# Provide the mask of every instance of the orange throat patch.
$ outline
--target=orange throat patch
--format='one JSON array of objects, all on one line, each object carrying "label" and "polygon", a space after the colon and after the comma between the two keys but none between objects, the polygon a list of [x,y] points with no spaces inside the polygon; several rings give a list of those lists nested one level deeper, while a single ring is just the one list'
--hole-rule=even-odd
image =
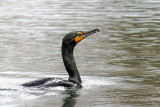
[{"label": "orange throat patch", "polygon": [[75,42],[78,43],[85,38],[82,36],[78,36],[75,38]]}]

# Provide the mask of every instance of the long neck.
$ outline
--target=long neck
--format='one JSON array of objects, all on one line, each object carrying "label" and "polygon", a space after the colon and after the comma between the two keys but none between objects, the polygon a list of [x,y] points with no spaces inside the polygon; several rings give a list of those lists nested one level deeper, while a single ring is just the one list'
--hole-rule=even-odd
[{"label": "long neck", "polygon": [[69,46],[64,43],[66,42],[63,42],[62,45],[62,55],[64,64],[67,71],[69,75],[69,81],[76,83],[81,83],[81,80],[80,75],[76,66],[76,65],[73,54],[74,46],[76,45],[71,45]]}]

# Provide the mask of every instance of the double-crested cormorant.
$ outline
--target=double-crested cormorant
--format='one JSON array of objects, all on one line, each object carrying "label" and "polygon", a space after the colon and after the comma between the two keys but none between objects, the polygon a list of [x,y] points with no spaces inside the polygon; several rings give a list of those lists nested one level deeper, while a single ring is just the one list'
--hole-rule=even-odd
[{"label": "double-crested cormorant", "polygon": [[61,48],[63,60],[65,67],[69,75],[69,79],[68,80],[64,80],[59,78],[45,78],[37,80],[22,84],[22,86],[31,87],[35,86],[42,87],[51,87],[58,86],[71,87],[78,86],[76,87],[81,87],[81,78],[77,68],[76,65],[73,54],[74,47],[82,40],[90,35],[91,35],[97,32],[101,32],[100,31],[99,29],[93,29],[95,30],[87,31],[81,31],[71,32],[65,35],[62,42],[62,48]]}]

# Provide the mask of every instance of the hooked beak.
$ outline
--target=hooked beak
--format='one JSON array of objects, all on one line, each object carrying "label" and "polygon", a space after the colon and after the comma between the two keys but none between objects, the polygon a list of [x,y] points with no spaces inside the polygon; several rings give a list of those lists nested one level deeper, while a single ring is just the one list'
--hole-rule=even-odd
[{"label": "hooked beak", "polygon": [[84,33],[79,36],[81,36],[85,38],[95,33],[100,32],[100,30],[99,29],[95,29],[93,30],[84,32]]},{"label": "hooked beak", "polygon": [[89,36],[95,33],[100,32],[100,30],[99,29],[95,29],[93,30],[82,32],[78,32],[81,34],[75,38],[75,42],[79,43],[80,41]]}]

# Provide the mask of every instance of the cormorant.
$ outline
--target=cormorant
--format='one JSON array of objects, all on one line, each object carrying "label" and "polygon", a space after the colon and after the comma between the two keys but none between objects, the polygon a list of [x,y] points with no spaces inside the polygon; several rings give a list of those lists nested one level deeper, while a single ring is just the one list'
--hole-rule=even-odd
[{"label": "cormorant", "polygon": [[67,72],[68,72],[69,78],[68,80],[64,80],[59,78],[45,78],[37,80],[22,84],[22,86],[29,87],[34,87],[32,86],[41,87],[53,87],[57,86],[72,87],[82,87],[81,82],[82,82],[81,79],[80,75],[76,66],[76,65],[73,54],[74,47],[82,40],[90,35],[91,35],[97,32],[101,32],[100,31],[99,29],[93,29],[95,30],[85,31],[79,31],[71,32],[65,35],[62,42],[62,46],[61,49],[63,61]]}]

